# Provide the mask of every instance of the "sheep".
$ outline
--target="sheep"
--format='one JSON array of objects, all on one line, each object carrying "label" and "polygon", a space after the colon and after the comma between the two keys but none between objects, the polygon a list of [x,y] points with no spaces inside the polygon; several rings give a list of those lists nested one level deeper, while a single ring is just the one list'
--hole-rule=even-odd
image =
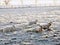
[{"label": "sheep", "polygon": [[38,30],[37,28],[35,32],[38,32],[36,33],[41,32],[44,30],[42,30],[42,26],[39,26]]},{"label": "sheep", "polygon": [[3,31],[4,32],[11,32],[16,31],[16,29],[14,25],[13,26],[4,28]]},{"label": "sheep", "polygon": [[28,23],[30,24],[28,25],[37,24],[37,21],[39,20],[35,20]]},{"label": "sheep", "polygon": [[29,30],[26,32],[34,32],[38,33],[43,31],[42,28],[42,26],[38,26],[38,27],[31,29],[33,30]]},{"label": "sheep", "polygon": [[52,23],[53,22],[50,22],[46,24],[41,25],[42,24],[40,24],[42,27],[43,29],[47,29],[51,30],[49,29]]}]

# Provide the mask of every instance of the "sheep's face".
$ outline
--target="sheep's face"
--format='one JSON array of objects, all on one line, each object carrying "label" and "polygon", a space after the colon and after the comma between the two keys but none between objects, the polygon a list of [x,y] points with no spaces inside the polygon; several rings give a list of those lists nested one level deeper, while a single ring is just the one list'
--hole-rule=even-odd
[{"label": "sheep's face", "polygon": [[50,27],[52,23],[52,22],[47,23],[49,24]]}]

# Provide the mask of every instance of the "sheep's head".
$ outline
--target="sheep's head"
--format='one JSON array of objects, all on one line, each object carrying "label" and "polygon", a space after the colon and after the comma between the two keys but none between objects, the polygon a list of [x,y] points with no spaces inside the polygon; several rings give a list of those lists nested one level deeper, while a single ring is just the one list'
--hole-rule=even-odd
[{"label": "sheep's head", "polygon": [[52,22],[47,23],[49,24],[50,27],[52,23]]}]

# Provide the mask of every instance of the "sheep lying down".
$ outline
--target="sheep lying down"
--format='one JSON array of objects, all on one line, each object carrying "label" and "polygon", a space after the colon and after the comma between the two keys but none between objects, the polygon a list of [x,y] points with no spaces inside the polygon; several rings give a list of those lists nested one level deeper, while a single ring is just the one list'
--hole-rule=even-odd
[{"label": "sheep lying down", "polygon": [[30,21],[29,24],[30,25],[37,24],[37,21],[39,20],[32,20],[34,21]]},{"label": "sheep lying down", "polygon": [[48,22],[50,23],[43,23],[39,24],[42,26],[42,29],[49,29],[52,24],[52,22]]},{"label": "sheep lying down", "polygon": [[13,25],[10,25],[0,26],[0,32],[11,32],[24,29],[24,27],[28,26],[27,25],[21,24],[17,24]]},{"label": "sheep lying down", "polygon": [[14,25],[11,25],[7,26],[3,26],[0,28],[0,32],[11,32],[16,31],[16,29]]}]

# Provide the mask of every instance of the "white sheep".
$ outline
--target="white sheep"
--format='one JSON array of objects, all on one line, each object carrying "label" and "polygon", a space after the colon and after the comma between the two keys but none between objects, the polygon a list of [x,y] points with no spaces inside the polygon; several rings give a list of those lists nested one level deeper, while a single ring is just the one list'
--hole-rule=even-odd
[{"label": "white sheep", "polygon": [[14,25],[13,26],[9,26],[3,29],[3,32],[11,32],[16,31],[16,29]]},{"label": "white sheep", "polygon": [[43,29],[49,29],[52,23],[53,22],[48,22],[50,23],[39,24],[41,25]]},{"label": "white sheep", "polygon": [[29,25],[36,24],[38,20],[34,20],[30,22],[29,21]]}]

